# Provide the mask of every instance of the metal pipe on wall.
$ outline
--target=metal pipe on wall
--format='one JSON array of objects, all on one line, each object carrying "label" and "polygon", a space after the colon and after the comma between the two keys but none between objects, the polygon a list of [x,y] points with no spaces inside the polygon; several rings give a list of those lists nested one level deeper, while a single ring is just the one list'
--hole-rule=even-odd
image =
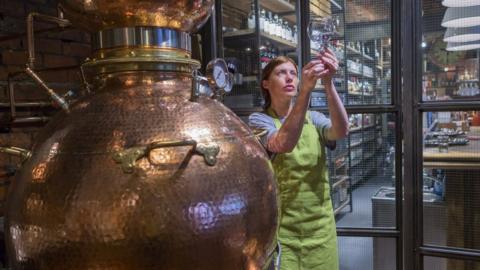
[{"label": "metal pipe on wall", "polygon": [[[15,108],[20,108],[39,107],[50,107],[52,104],[50,102],[36,101],[34,102],[18,102],[14,103]],[[11,107],[11,103],[4,102],[0,102],[0,108],[9,108]]]},{"label": "metal pipe on wall", "polygon": [[47,122],[51,119],[48,117],[20,117],[22,118],[17,118],[12,120],[12,124],[18,124],[35,123],[40,123],[38,122],[45,123]]}]

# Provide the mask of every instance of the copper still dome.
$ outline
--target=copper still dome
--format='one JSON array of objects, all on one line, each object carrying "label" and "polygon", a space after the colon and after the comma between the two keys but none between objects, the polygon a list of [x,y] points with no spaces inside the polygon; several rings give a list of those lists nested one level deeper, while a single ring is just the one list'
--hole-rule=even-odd
[{"label": "copper still dome", "polygon": [[[73,104],[68,111],[59,113],[48,124],[37,138],[30,157],[16,177],[8,196],[5,234],[12,269],[106,269],[110,270],[153,269],[209,269],[266,269],[275,249],[278,218],[277,188],[272,168],[265,151],[249,128],[232,112],[217,100],[206,96],[193,96],[198,62],[190,58],[189,37],[184,31],[196,29],[210,15],[212,1],[137,1],[63,0],[62,5],[71,16],[81,24],[92,18],[95,52],[83,66],[91,92]],[[182,19],[177,29],[158,28],[166,25],[140,26],[141,20],[115,20],[119,15],[140,7],[144,10],[171,9],[190,16]],[[201,2],[202,8],[193,10]]]},{"label": "copper still dome", "polygon": [[103,0],[60,0],[61,7],[76,26],[87,30],[91,32],[96,32],[107,29],[121,27],[144,26],[158,27],[179,30],[183,32],[195,32],[209,17],[213,8],[214,0],[119,0],[115,1]]}]

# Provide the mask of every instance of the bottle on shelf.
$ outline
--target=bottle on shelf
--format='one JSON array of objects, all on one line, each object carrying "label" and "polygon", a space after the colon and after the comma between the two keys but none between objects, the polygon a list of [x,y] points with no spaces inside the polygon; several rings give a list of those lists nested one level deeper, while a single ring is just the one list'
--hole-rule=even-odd
[{"label": "bottle on shelf", "polygon": [[267,34],[271,34],[273,26],[273,20],[271,11],[269,11],[268,10],[267,15],[265,22],[265,31]]},{"label": "bottle on shelf", "polygon": [[266,13],[265,9],[262,9],[260,15],[259,25],[260,31],[265,31],[266,19]]},{"label": "bottle on shelf", "polygon": [[[289,34],[290,33],[288,23],[286,20],[283,23],[283,38],[286,40],[290,41]],[[291,34],[290,35],[291,37]]]},{"label": "bottle on shelf", "polygon": [[278,36],[279,32],[278,21],[279,23],[279,18],[277,14],[274,14],[273,17],[273,31],[271,31],[271,34],[274,36]]},{"label": "bottle on shelf", "polygon": [[295,24],[293,27],[293,31],[292,38],[293,40],[291,41],[295,44],[297,44],[297,39],[298,41],[297,36],[297,27]]},{"label": "bottle on shelf", "polygon": [[251,7],[248,17],[248,21],[247,25],[248,29],[254,29],[255,27],[255,23],[256,19],[255,14],[255,5],[253,1],[252,0]]}]

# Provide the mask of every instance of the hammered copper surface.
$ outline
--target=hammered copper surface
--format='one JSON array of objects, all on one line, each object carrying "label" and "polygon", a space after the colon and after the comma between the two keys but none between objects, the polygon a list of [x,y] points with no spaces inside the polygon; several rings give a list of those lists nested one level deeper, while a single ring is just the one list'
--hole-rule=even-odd
[{"label": "hammered copper surface", "polygon": [[154,26],[173,29],[188,32],[193,32],[200,28],[208,18],[213,9],[214,0],[119,0],[115,1],[109,0],[60,0],[61,7],[65,12],[65,16],[77,27],[85,29],[91,32],[97,32],[106,29],[137,26]]},{"label": "hammered copper surface", "polygon": [[[227,269],[264,269],[274,248],[278,210],[275,180],[265,151],[245,124],[233,113],[216,100],[200,97],[197,102],[190,102],[191,75],[178,73],[132,72],[104,75],[104,88],[72,105],[70,115],[62,112],[53,119],[39,136],[31,159],[27,161],[14,182],[9,199],[6,229],[8,248],[13,269],[106,269],[110,270],[155,269]],[[215,166],[207,165],[204,158],[191,152],[191,146],[153,149],[149,157],[137,161],[133,173],[125,173],[112,157],[119,150],[152,143],[177,140],[194,140],[200,143],[216,143],[220,148]]]}]

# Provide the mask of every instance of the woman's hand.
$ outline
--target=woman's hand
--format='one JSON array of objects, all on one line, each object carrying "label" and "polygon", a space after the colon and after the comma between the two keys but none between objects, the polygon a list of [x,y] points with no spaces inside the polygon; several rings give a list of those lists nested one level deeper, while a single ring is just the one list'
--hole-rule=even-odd
[{"label": "woman's hand", "polygon": [[334,53],[327,47],[323,53],[319,54],[318,58],[313,60],[303,67],[302,71],[301,90],[312,91],[314,88],[318,79],[322,79],[322,83],[326,86],[331,84],[333,77],[339,68],[339,64],[337,59]]},{"label": "woman's hand", "polygon": [[300,84],[300,91],[307,91],[311,92],[314,88],[318,79],[320,79],[325,73],[326,75],[326,69],[324,64],[322,60],[318,59],[314,59],[304,66],[302,70],[302,78]]},{"label": "woman's hand", "polygon": [[325,86],[331,84],[333,77],[337,71],[339,67],[339,64],[337,59],[334,53],[328,48],[326,48],[324,52],[319,55],[319,59],[321,60],[324,65],[325,69],[325,72],[322,72],[321,76],[322,82]]}]

